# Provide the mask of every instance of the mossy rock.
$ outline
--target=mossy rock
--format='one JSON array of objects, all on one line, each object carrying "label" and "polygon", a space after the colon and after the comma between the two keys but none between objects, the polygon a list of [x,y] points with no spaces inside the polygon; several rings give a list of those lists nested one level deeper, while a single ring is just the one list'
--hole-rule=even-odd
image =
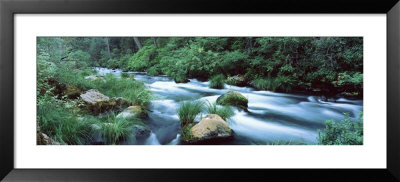
[{"label": "mossy rock", "polygon": [[125,106],[130,104],[124,99],[122,98],[110,98],[101,93],[97,90],[93,89],[91,89],[80,95],[81,98],[85,104],[85,107],[90,111],[96,113],[100,113],[111,110],[118,110]]},{"label": "mossy rock", "polygon": [[134,105],[136,106],[131,106],[125,109],[123,112],[120,113],[115,117],[119,118],[123,118],[127,120],[134,120],[140,118],[146,118],[148,116],[146,110],[141,107],[142,106]]},{"label": "mossy rock", "polygon": [[219,141],[230,140],[233,136],[233,131],[225,120],[222,119],[219,115],[215,114],[209,114],[202,118],[202,120],[196,124],[192,123],[191,125],[186,126],[182,129],[181,136],[181,144],[207,144],[218,143]]},{"label": "mossy rock", "polygon": [[234,75],[236,76],[231,76],[227,77],[226,82],[226,83],[230,85],[241,86],[246,86],[247,84],[247,82],[244,76],[240,75]]},{"label": "mossy rock", "polygon": [[238,92],[234,91],[230,91],[226,93],[217,98],[216,103],[220,105],[227,105],[234,106],[247,111],[248,103],[248,99]]}]

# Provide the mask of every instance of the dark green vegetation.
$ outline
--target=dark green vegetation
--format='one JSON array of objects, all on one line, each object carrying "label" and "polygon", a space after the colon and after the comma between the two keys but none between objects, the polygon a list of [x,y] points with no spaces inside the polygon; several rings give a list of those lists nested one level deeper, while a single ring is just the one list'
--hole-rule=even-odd
[{"label": "dark green vegetation", "polygon": [[[96,66],[136,71],[145,71],[150,75],[165,74],[172,77],[178,82],[188,82],[187,78],[211,79],[211,88],[223,88],[222,79],[226,77],[229,84],[246,85],[262,90],[270,90],[282,92],[304,91],[309,92],[321,92],[321,94],[336,94],[344,92],[348,95],[362,97],[363,79],[363,38],[319,37],[170,37],[151,38],[141,37],[119,37],[103,38],[98,37],[94,38],[61,38],[72,46],[65,48],[62,56],[66,56],[70,62],[74,62],[77,67]],[[60,45],[49,41],[55,38],[39,39],[40,49],[45,50],[50,47],[59,49]],[[231,78],[238,75],[245,79],[239,83]]]},{"label": "dark green vegetation", "polygon": [[220,96],[216,101],[216,103],[220,105],[231,106],[235,106],[241,109],[246,110],[247,110],[248,104],[248,99],[239,93],[234,91],[230,91]]},{"label": "dark green vegetation", "polygon": [[[356,98],[363,98],[363,38],[338,37],[158,37],[41,37],[37,41],[37,118],[40,132],[47,134],[50,138],[63,144],[90,144],[94,139],[94,135],[100,133],[104,140],[104,144],[117,144],[121,141],[131,139],[131,128],[138,124],[143,124],[140,119],[132,121],[115,116],[129,106],[139,106],[143,111],[148,107],[153,96],[143,83],[136,80],[132,74],[122,73],[120,78],[112,75],[100,76],[93,71],[93,67],[119,68],[125,71],[136,71],[145,72],[149,75],[168,75],[178,83],[189,82],[190,77],[209,81],[209,87],[222,90],[225,84],[240,86],[249,86],[259,90],[267,90],[281,92],[305,92],[311,95],[322,95],[331,96],[340,95]],[[248,98],[233,92],[228,92],[215,103],[194,102],[188,101],[181,103],[178,113],[183,131],[182,138],[190,138],[190,129],[196,117],[203,113],[219,114],[225,121],[234,114],[230,105],[247,111]],[[320,133],[319,142],[323,144],[357,144],[362,143],[362,124],[351,122],[347,118],[342,122],[336,123],[332,121],[327,122],[327,128]],[[90,89],[94,89],[113,99],[123,98],[114,103],[106,102],[88,106],[79,96]]]},{"label": "dark green vegetation", "polygon": [[[212,78],[212,88],[221,88],[221,77],[214,77],[221,74],[228,79],[228,83],[235,85],[235,81],[229,78],[237,75],[241,76],[246,80],[237,85],[249,85],[261,90],[270,90],[282,92],[304,91],[309,92],[321,92],[321,94],[336,94],[344,92],[348,95],[362,97],[363,79],[363,38],[319,37],[170,37],[151,38],[141,37],[122,37],[98,38],[62,38],[70,43],[72,48],[65,50],[69,60],[75,61],[78,66],[97,66],[136,71],[145,71],[151,75],[165,74],[172,77],[178,82],[187,82],[189,78],[197,78],[205,80]],[[43,39],[38,41],[44,47],[51,46],[47,39]]]},{"label": "dark green vegetation", "polygon": [[361,112],[358,121],[351,121],[348,113],[346,113],[345,116],[344,120],[336,122],[332,120],[330,120],[326,121],[326,127],[323,131],[319,130],[319,134],[318,139],[319,144],[328,145],[362,145],[363,143],[363,115]]},{"label": "dark green vegetation", "polygon": [[[85,39],[81,38],[38,38],[37,47],[37,119],[40,132],[44,133],[54,140],[63,144],[91,144],[95,139],[94,135],[99,133],[104,140],[104,144],[118,144],[118,142],[129,138],[132,134],[131,129],[135,123],[121,118],[116,118],[115,115],[123,109],[131,105],[137,105],[144,108],[148,106],[152,97],[152,93],[148,90],[142,82],[134,80],[132,76],[123,74],[121,80],[110,74],[103,77],[97,76],[90,66],[94,66],[93,59],[95,47],[86,47]],[[115,101],[106,102],[100,102],[95,105],[86,104],[82,101],[79,96],[89,89],[96,89],[106,96],[116,98]],[[90,75],[94,76],[88,80],[84,78]],[[92,42],[98,39],[91,39]],[[87,52],[87,48],[92,51]]]}]

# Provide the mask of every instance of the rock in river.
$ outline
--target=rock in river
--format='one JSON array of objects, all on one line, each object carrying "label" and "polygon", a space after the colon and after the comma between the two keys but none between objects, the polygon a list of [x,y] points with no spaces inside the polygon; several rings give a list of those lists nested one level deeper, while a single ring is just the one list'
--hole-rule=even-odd
[{"label": "rock in river", "polygon": [[227,122],[222,119],[219,115],[215,114],[208,114],[198,123],[191,128],[192,138],[191,140],[184,142],[193,144],[206,142],[209,141],[214,141],[218,140],[231,138],[233,135],[233,131],[229,126]]},{"label": "rock in river", "polygon": [[228,105],[235,106],[241,109],[243,109],[247,111],[248,103],[248,99],[238,92],[234,91],[230,91],[226,93],[217,98],[216,103],[220,105]]},{"label": "rock in river", "polygon": [[231,85],[242,86],[246,86],[247,84],[245,77],[241,75],[237,75],[233,76],[229,76],[226,80],[226,83]]},{"label": "rock in river", "polygon": [[143,118],[147,117],[147,114],[145,110],[140,106],[134,105],[136,106],[131,106],[127,108],[122,112],[117,115],[117,118],[124,118],[128,120],[131,120],[137,118]]}]

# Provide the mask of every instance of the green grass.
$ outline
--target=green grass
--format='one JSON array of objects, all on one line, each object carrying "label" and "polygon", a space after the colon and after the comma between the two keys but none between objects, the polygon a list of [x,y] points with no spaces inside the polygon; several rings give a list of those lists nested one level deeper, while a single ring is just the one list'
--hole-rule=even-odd
[{"label": "green grass", "polygon": [[91,139],[91,133],[93,132],[90,126],[98,121],[89,120],[85,120],[79,121],[76,116],[67,109],[63,108],[56,104],[47,101],[37,106],[37,118],[40,129],[41,132],[46,134],[53,139],[63,144],[74,145],[89,144]]},{"label": "green grass", "polygon": [[[112,74],[107,74],[104,78],[104,80],[100,79],[94,80],[85,80],[83,75],[86,75],[87,73],[84,74],[80,71],[68,71],[63,69],[59,69],[54,79],[59,83],[63,85],[68,85],[75,86],[81,90],[86,91],[90,89],[97,89],[103,94],[109,97],[122,97],[132,104],[139,105],[145,107],[149,104],[151,99],[153,99],[152,93],[146,87],[142,82],[131,79],[120,79]],[[122,73],[121,76],[126,74]]]},{"label": "green grass", "polygon": [[144,83],[135,80],[127,79],[119,79],[114,76],[115,75],[109,74],[104,77],[105,78],[105,82],[98,82],[94,87],[94,89],[97,89],[102,93],[107,96],[112,97],[122,97],[132,104],[137,105],[144,107],[144,108],[150,104],[150,101],[153,97],[152,93],[148,90],[144,84]]},{"label": "green grass", "polygon": [[278,81],[279,80],[267,78],[259,78],[254,80],[251,83],[251,85],[257,89],[262,90],[268,90],[275,91],[280,85]]},{"label": "green grass", "polygon": [[190,141],[194,139],[194,137],[191,130],[192,126],[193,125],[189,124],[185,126],[183,126],[180,138],[180,140],[185,141]]},{"label": "green grass", "polygon": [[126,72],[122,72],[121,74],[121,78],[129,78],[130,76],[130,74]]},{"label": "green grass", "polygon": [[179,107],[177,111],[178,111],[178,114],[181,124],[182,127],[185,126],[190,123],[194,122],[194,119],[203,111],[204,107],[204,102],[202,101],[185,101],[181,102]]},{"label": "green grass", "polygon": [[219,89],[223,89],[224,87],[225,80],[225,76],[223,74],[219,74],[214,76],[210,79],[210,82],[209,87],[212,88]]},{"label": "green grass", "polygon": [[219,106],[215,103],[217,102],[211,103],[207,101],[206,104],[206,111],[210,114],[216,114],[220,116],[220,117],[226,121],[228,119],[234,115],[233,109],[229,106]]},{"label": "green grass", "polygon": [[111,144],[113,145],[118,144],[119,141],[126,140],[130,139],[132,136],[131,130],[133,125],[133,123],[123,118],[116,118],[115,114],[113,113],[107,115],[105,122],[101,124],[101,133],[103,138],[105,142],[105,144]]}]

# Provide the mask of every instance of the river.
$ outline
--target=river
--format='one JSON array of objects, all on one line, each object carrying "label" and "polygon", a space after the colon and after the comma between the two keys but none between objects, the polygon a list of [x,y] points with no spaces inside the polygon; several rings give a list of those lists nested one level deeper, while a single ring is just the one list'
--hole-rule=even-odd
[{"label": "river", "polygon": [[[172,78],[165,76],[149,76],[145,73],[131,72],[127,72],[133,74],[136,80],[144,82],[148,89],[152,91],[155,97],[149,109],[149,120],[144,122],[149,125],[152,130],[151,136],[135,144],[158,145],[174,145],[179,144],[179,136],[180,126],[177,111],[180,102],[186,100],[195,100],[200,99],[215,102],[219,96],[231,90],[239,92],[243,95],[248,98],[248,108],[249,112],[241,111],[235,109],[235,114],[227,122],[234,132],[233,140],[217,144],[232,145],[273,144],[317,144],[318,130],[325,128],[325,121],[331,119],[336,120],[340,120],[344,118],[344,113],[349,113],[351,118],[356,119],[363,108],[363,100],[349,100],[341,97],[334,102],[324,102],[317,96],[278,93],[269,91],[258,91],[249,87],[241,87],[225,85],[225,89],[215,89],[209,88],[209,81],[203,82],[196,79],[192,79],[187,83],[175,83]],[[119,77],[122,71],[118,69],[95,68],[99,75],[103,75],[111,73]]]}]

